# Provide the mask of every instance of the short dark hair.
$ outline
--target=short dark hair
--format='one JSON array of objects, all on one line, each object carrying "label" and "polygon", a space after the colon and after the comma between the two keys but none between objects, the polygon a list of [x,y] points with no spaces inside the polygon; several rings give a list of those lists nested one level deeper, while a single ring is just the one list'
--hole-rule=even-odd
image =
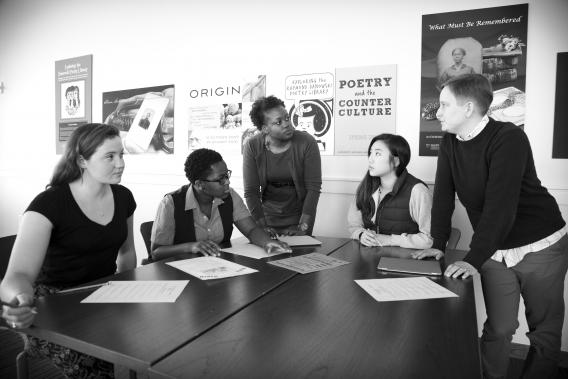
[{"label": "short dark hair", "polygon": [[448,87],[451,93],[459,100],[472,100],[477,106],[482,115],[486,114],[493,100],[493,94],[492,87],[488,79],[484,76],[480,74],[464,74],[450,79],[444,83],[443,82],[442,88]]},{"label": "short dark hair", "polygon": [[184,168],[186,176],[190,183],[194,184],[196,180],[203,179],[212,172],[211,166],[216,163],[223,161],[222,156],[217,152],[210,149],[203,148],[195,150],[189,154],[185,162]]},{"label": "short dark hair", "polygon": [[464,49],[460,47],[457,47],[452,50],[452,55],[457,51],[461,51],[461,52],[465,57],[466,53],[465,49]]},{"label": "short dark hair", "polygon": [[285,107],[285,105],[283,101],[276,97],[271,95],[267,97],[262,97],[255,101],[252,105],[251,110],[249,114],[253,124],[255,125],[258,130],[261,130],[264,123],[264,113],[269,110],[280,106]]}]

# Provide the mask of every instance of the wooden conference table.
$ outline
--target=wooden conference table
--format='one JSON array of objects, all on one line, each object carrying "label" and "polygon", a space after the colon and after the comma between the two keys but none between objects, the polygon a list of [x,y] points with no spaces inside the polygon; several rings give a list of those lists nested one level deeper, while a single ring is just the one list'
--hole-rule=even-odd
[{"label": "wooden conference table", "polygon": [[[190,279],[189,283],[175,303],[137,304],[80,304],[81,300],[93,291],[46,297],[38,302],[38,314],[33,326],[27,333],[126,367],[133,373],[154,378],[286,378],[309,377],[334,378],[356,377],[395,378],[477,378],[481,377],[472,280],[432,279],[460,296],[455,298],[378,303],[352,280],[407,276],[378,272],[376,267],[381,256],[408,256],[410,251],[399,248],[366,248],[348,239],[318,237],[324,244],[316,248],[295,248],[293,256],[317,251],[351,263],[334,269],[303,275],[267,264],[267,260],[259,260],[223,253],[222,258],[259,270],[254,274],[212,281],[201,281],[161,262],[139,267],[104,280],[171,280]],[[461,257],[459,252],[449,252],[445,259],[452,260]],[[268,260],[282,259],[287,256],[279,255]]]},{"label": "wooden conference table", "polygon": [[[351,241],[330,255],[351,263],[334,269],[298,276],[282,285],[150,368],[150,378],[481,378],[481,371],[478,347],[476,315],[472,279],[430,278],[460,296],[455,298],[389,302],[377,302],[357,285],[353,280],[410,276],[382,273],[375,269],[381,256],[409,257],[410,251],[399,248],[362,248],[357,241]],[[449,262],[463,257],[463,253],[449,251],[445,256]]]},{"label": "wooden conference table", "polygon": [[[83,304],[79,302],[95,290],[48,296],[37,301],[38,313],[32,327],[23,331],[27,334],[32,335],[125,367],[131,370],[131,376],[137,372],[146,373],[148,368],[176,350],[225,320],[294,277],[297,273],[267,264],[267,260],[281,259],[290,255],[280,255],[262,260],[253,259],[222,252],[221,258],[256,269],[258,273],[231,278],[209,281],[202,281],[168,265],[162,261],[147,265],[103,279],[99,282],[111,280],[191,280],[175,303]],[[317,237],[323,243],[321,247],[294,248],[293,256],[314,252],[329,254],[346,243],[348,239]]]}]

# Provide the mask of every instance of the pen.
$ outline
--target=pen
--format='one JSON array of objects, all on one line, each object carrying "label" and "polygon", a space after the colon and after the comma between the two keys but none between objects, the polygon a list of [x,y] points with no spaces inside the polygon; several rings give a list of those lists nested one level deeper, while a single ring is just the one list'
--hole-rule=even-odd
[{"label": "pen", "polygon": [[102,283],[72,288],[59,291],[57,294],[71,293],[100,287],[111,284],[109,283],[111,282],[106,282]]}]

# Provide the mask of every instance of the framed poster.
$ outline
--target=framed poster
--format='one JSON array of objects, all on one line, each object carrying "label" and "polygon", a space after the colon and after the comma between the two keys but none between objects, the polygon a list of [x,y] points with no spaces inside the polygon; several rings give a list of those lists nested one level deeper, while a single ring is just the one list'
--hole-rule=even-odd
[{"label": "framed poster", "polygon": [[554,124],[553,141],[552,158],[568,158],[568,73],[568,52],[557,53],[556,89],[555,104]]},{"label": "framed poster", "polygon": [[62,154],[65,144],[72,132],[80,125],[91,122],[92,118],[92,55],[78,57],[62,60],[55,62],[55,89],[56,111],[56,154]]},{"label": "framed poster", "polygon": [[115,126],[119,129],[126,153],[134,154],[149,153],[160,153],[173,154],[174,150],[174,85],[164,85],[160,86],[104,92],[102,96],[103,104],[103,113],[102,118],[103,122]]},{"label": "framed poster", "polygon": [[379,65],[336,69],[334,109],[335,121],[335,155],[367,155],[368,144],[373,137],[382,133],[395,133],[396,127],[396,65]]},{"label": "framed poster", "polygon": [[494,92],[494,100],[488,112],[489,116],[499,121],[509,121],[521,127],[524,125],[525,111],[525,95],[527,40],[528,4],[517,5],[436,14],[424,15],[422,21],[421,101],[420,106],[420,131],[419,154],[423,156],[436,156],[443,134],[436,116],[439,105],[438,100],[441,87],[444,81],[456,76],[469,73],[476,73],[485,75],[492,84]]}]

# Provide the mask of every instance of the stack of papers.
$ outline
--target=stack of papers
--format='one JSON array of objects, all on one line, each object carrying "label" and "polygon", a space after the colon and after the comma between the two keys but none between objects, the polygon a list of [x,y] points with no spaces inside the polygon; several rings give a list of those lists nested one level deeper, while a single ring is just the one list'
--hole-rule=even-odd
[{"label": "stack of papers", "polygon": [[360,286],[377,301],[395,301],[455,297],[459,296],[445,288],[435,283],[431,280],[425,277],[418,277],[414,278],[388,278],[382,279],[354,280]]},{"label": "stack of papers", "polygon": [[202,280],[218,279],[248,274],[256,272],[258,271],[217,257],[204,256],[206,257],[201,257],[181,260],[165,263]]},{"label": "stack of papers", "polygon": [[267,263],[304,274],[337,267],[343,265],[350,263],[348,262],[317,253],[308,254],[269,262]]},{"label": "stack of papers", "polygon": [[408,259],[388,257],[381,257],[377,268],[381,270],[397,272],[409,273],[427,275],[433,275],[440,276],[442,273],[439,261],[433,260],[424,260]]},{"label": "stack of papers", "polygon": [[277,240],[287,243],[290,247],[299,246],[318,246],[322,245],[322,242],[310,236],[305,235],[303,236],[288,236],[280,235]]},{"label": "stack of papers", "polygon": [[229,248],[222,248],[221,250],[228,253],[244,256],[251,258],[258,259],[266,258],[286,253],[286,252],[282,251],[274,252],[270,254],[266,252],[263,248],[250,243],[248,243],[243,245],[239,244],[240,245],[234,245]]},{"label": "stack of papers", "polygon": [[167,280],[165,281],[110,281],[102,286],[82,301],[82,303],[134,303],[175,302],[189,281],[190,280]]}]

